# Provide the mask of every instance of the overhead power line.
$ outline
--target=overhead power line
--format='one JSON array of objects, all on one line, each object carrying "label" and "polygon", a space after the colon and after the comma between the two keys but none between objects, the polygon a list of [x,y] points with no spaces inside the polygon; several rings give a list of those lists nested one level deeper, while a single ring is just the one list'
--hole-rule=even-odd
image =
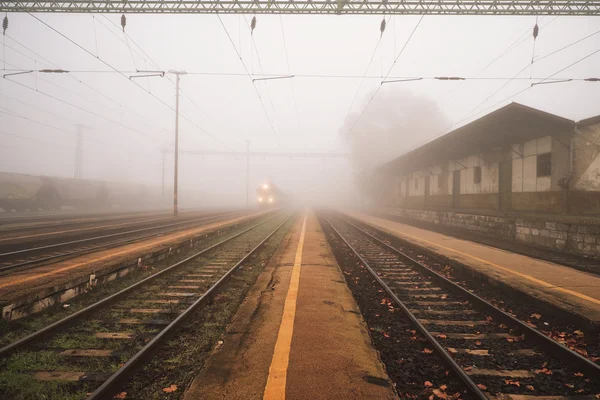
[{"label": "overhead power line", "polygon": [[[384,31],[382,31],[380,35],[374,48],[366,68],[365,69],[360,82],[356,90],[350,105],[346,114],[344,120],[347,120],[357,99],[361,89],[364,82],[367,78],[367,75],[373,61],[375,55],[382,41]],[[391,17],[391,15],[388,19],[388,23]]]},{"label": "overhead power line", "polygon": [[[118,73],[134,84],[169,109],[175,113],[175,109],[167,103],[155,95],[133,80],[130,79],[124,74],[107,62],[100,57],[97,56],[87,49],[64,34],[36,16],[30,13],[27,13],[47,27],[67,40],[88,54],[92,56],[100,61],[112,70]],[[224,146],[227,147],[224,143],[191,120],[182,114],[181,117],[191,123],[207,135]]]},{"label": "overhead power line", "polygon": [[[464,116],[457,122],[450,127],[450,129],[464,121],[471,118],[472,114],[490,99],[503,89],[514,80],[523,72],[530,67],[530,64],[527,64],[501,86],[492,93],[485,98],[474,108]],[[560,52],[568,48],[600,33],[600,30],[595,32],[577,40],[549,53],[537,59],[536,62],[539,62]],[[590,78],[579,79],[565,78],[561,78],[570,80],[568,81],[579,80],[595,82],[598,82],[598,77],[594,77]],[[551,77],[544,78],[539,82],[535,83],[537,84],[548,81]],[[478,115],[479,113],[474,114]]]},{"label": "overhead power line", "polygon": [[[107,95],[78,78],[69,73],[65,74],[80,84],[114,104],[118,106],[120,110],[114,110],[107,106],[94,100],[92,100],[84,96],[78,95],[88,101],[114,112],[121,110],[124,110],[136,116],[146,123],[153,129],[157,129],[157,124],[144,116],[117,101],[115,98]],[[47,63],[47,65],[57,68],[59,67],[27,46],[18,41],[14,38],[6,34],[6,37]],[[23,54],[26,57],[35,62],[39,62],[40,61]],[[154,139],[164,144],[162,140],[158,138],[150,136]],[[159,128],[159,130],[164,130],[164,128]],[[56,86],[62,87],[61,86],[54,84]]]},{"label": "overhead power line", "polygon": [[252,77],[247,67],[233,41],[219,14],[217,14],[217,17],[222,26],[224,30],[242,65],[257,95],[259,100],[272,132],[274,134],[278,144],[278,136],[275,130],[267,111],[263,101],[257,88],[252,81]]},{"label": "overhead power line", "polygon": [[[435,135],[423,143],[419,144],[411,149],[411,151],[428,143],[450,132],[455,127],[461,123],[467,120],[483,113],[529,90],[536,85],[532,84],[531,85],[522,89],[517,92],[510,95],[484,109],[472,115],[463,118],[448,128],[444,129],[442,132]],[[541,79],[536,83],[538,84],[549,81],[555,76],[560,73],[565,71],[575,65],[600,52],[600,48],[593,52],[581,58],[561,69],[546,77]]]},{"label": "overhead power line", "polygon": [[[139,50],[144,56],[140,55],[136,50],[135,53],[147,63],[154,67],[159,71],[164,71],[133,38],[125,32],[123,32],[128,41],[131,41]],[[202,108],[196,103],[193,100],[184,89],[180,88],[179,91],[186,99],[212,122],[216,125],[218,125],[216,121]],[[216,138],[212,133],[210,133],[205,129],[200,127],[180,112],[180,116],[185,120],[191,123],[197,127],[203,132],[217,141],[226,148],[230,147],[226,145],[220,140]],[[105,15],[102,16],[115,27],[119,30],[119,26]],[[175,82],[167,75],[165,76],[175,89],[176,85]],[[107,27],[105,26],[107,30],[111,31],[117,38],[118,36]],[[120,37],[121,42],[125,43]],[[127,73],[134,73],[133,71]]]},{"label": "overhead power line", "polygon": [[[387,80],[390,73],[393,68],[400,57],[403,53],[416,31],[420,25],[424,17],[424,14],[419,20],[413,29],[400,51],[392,64],[388,70],[385,77],[384,81]],[[352,125],[348,131],[352,131],[358,122],[377,94],[381,88],[380,84],[375,91]]]}]

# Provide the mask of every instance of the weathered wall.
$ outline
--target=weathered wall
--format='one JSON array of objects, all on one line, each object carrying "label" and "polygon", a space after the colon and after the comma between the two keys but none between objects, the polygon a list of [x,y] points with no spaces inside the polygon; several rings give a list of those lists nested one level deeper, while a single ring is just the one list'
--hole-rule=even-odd
[{"label": "weathered wall", "polygon": [[573,145],[576,156],[574,159],[574,186],[576,189],[590,191],[600,191],[600,124],[596,124],[590,126],[579,128],[573,139]]},{"label": "weathered wall", "polygon": [[561,216],[553,217],[539,217],[534,215],[504,214],[496,214],[490,213],[486,215],[448,211],[442,211],[400,208],[387,209],[379,210],[385,214],[401,217],[408,221],[427,222],[465,230],[492,237],[507,239],[542,247],[569,252],[577,255],[600,256],[600,220]]}]

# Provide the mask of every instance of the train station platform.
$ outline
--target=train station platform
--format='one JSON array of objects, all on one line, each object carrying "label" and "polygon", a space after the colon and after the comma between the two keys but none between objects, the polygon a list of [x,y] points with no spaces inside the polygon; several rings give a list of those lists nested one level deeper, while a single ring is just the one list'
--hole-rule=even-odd
[{"label": "train station platform", "polygon": [[600,276],[590,273],[579,271],[569,267],[533,258],[435,232],[394,221],[353,211],[346,211],[347,215],[367,224],[385,231],[392,235],[459,262],[467,267],[477,271],[566,311],[578,315],[591,321],[595,324],[600,324]]},{"label": "train station platform", "polygon": [[395,399],[391,384],[373,347],[365,324],[315,215],[310,213],[299,217],[247,296],[227,330],[222,345],[216,348],[207,361],[200,374],[195,378],[184,396],[184,400],[215,399],[354,399]]}]

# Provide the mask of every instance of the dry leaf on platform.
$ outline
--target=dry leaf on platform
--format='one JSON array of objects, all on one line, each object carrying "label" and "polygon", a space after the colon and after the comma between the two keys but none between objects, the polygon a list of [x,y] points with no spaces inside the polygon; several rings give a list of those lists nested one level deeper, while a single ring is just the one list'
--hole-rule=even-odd
[{"label": "dry leaf on platform", "polygon": [[163,392],[167,393],[171,393],[176,391],[177,389],[177,385],[172,385],[166,388],[163,388]]}]

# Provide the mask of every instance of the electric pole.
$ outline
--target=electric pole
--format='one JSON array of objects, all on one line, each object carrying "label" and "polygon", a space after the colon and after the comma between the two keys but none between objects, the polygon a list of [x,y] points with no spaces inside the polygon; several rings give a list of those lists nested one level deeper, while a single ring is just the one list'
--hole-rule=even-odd
[{"label": "electric pole", "polygon": [[176,71],[170,70],[169,72],[176,75],[176,98],[175,121],[175,137],[174,160],[174,203],[173,210],[174,216],[178,216],[178,155],[179,151],[178,144],[178,132],[179,110],[180,79],[180,75],[187,73],[184,71]]}]

